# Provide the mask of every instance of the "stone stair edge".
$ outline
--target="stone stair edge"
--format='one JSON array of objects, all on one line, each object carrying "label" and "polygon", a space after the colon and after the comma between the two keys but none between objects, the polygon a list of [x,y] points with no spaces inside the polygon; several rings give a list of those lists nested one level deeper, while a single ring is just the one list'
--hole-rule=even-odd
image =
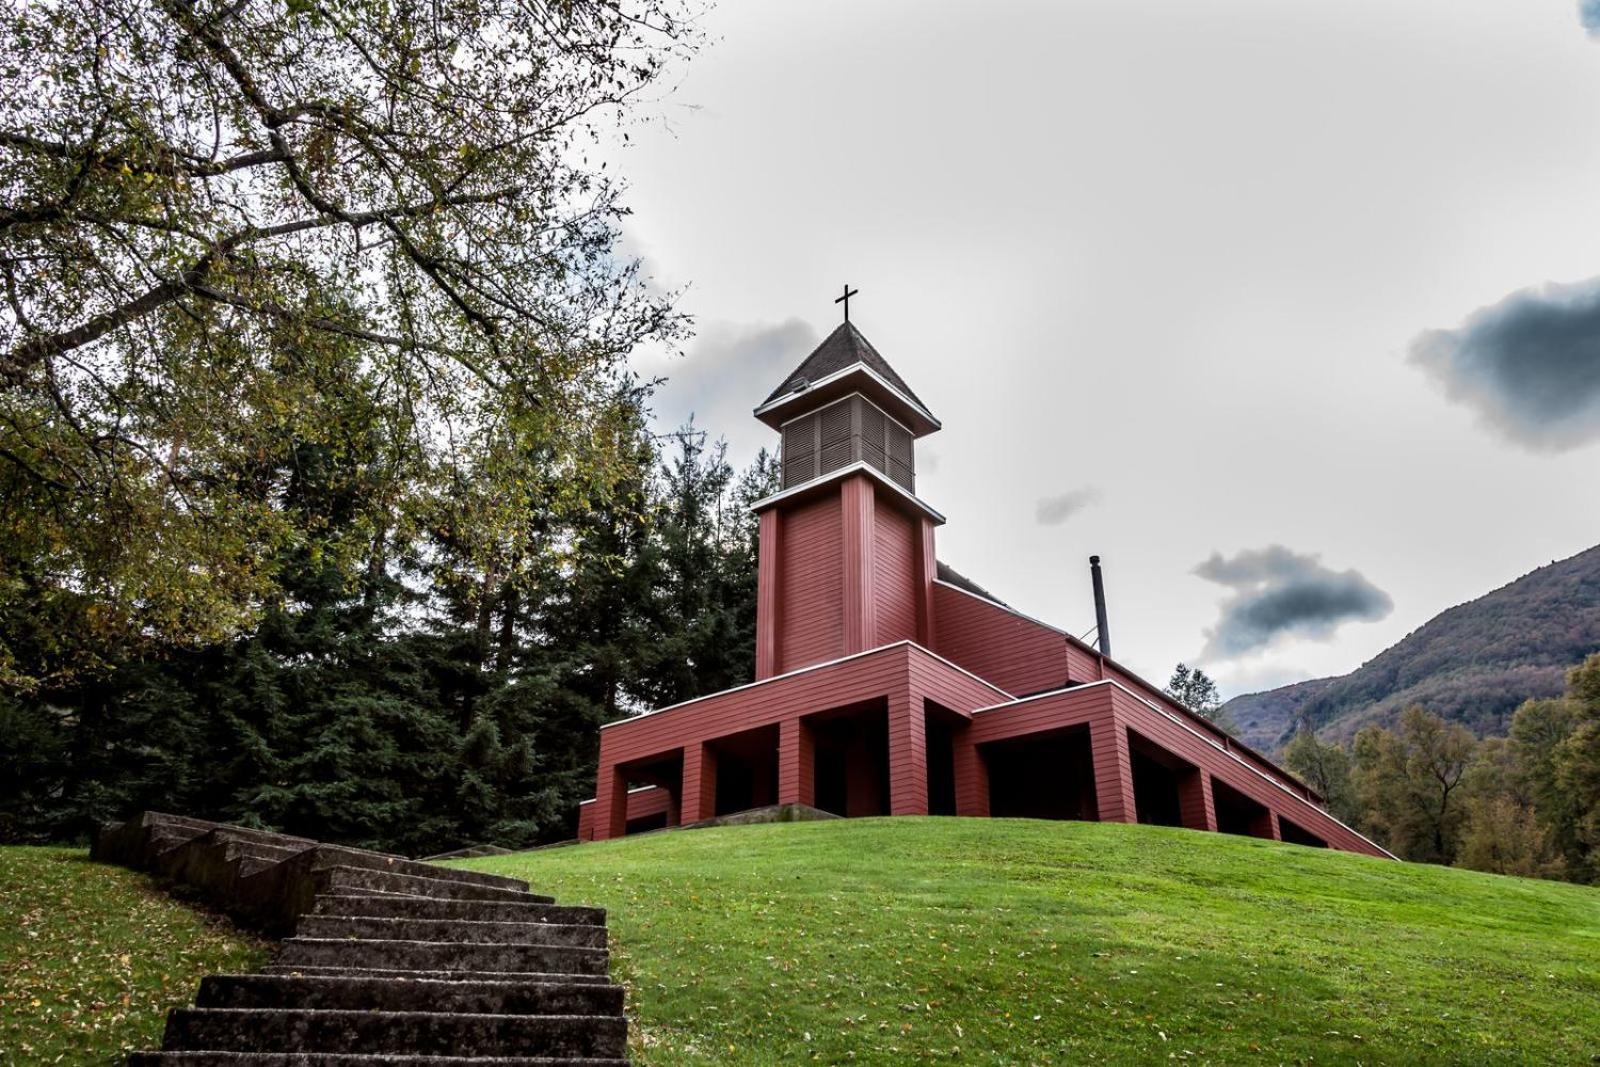
[{"label": "stone stair edge", "polygon": [[[433,897],[371,890],[359,893],[319,893],[313,900],[313,910],[307,914],[381,918],[451,918],[450,912],[495,914],[501,918],[471,921],[528,921],[550,923],[553,919],[536,916],[564,916],[563,925],[607,926],[606,909],[588,905],[565,905],[533,899],[515,900],[480,900]],[[432,914],[404,914],[411,909]],[[532,898],[541,894],[528,894]]]},{"label": "stone stair edge", "polygon": [[[422,877],[441,877],[445,880],[468,881],[505,888],[526,887],[526,881],[514,877],[445,866],[349,845],[329,843],[289,834],[147,810],[134,818],[107,828],[119,830],[135,821],[148,834],[163,826],[199,831],[188,837],[187,841],[210,834],[221,840],[233,838],[245,843],[281,847],[297,851],[314,849],[351,859],[365,859],[377,865],[366,869],[390,870]],[[361,867],[366,865],[351,863],[339,866]]]},{"label": "stone stair edge", "polygon": [[355,1009],[237,1008],[178,1008],[168,1015],[164,1044],[167,1050],[294,1052],[393,1052],[439,1055],[466,1053],[488,1057],[534,1053],[550,1056],[626,1056],[627,1020],[621,1015],[571,1014],[525,1015]]},{"label": "stone stair edge", "polygon": [[334,965],[270,964],[257,974],[268,976],[299,977],[369,977],[395,981],[484,982],[500,981],[542,983],[613,984],[607,975],[537,971],[452,971],[385,968],[368,968]]},{"label": "stone stair edge", "polygon": [[[278,956],[258,973],[206,976],[195,1005],[169,1011],[163,1049],[128,1054],[128,1067],[453,1067],[617,1066],[627,1064],[624,988],[610,980],[605,909],[559,905],[521,879],[435,864],[311,839],[149,810],[101,829],[91,851],[94,858],[150,871],[198,892],[239,919],[281,938]],[[308,919],[305,934],[293,928]]]},{"label": "stone stair edge", "polygon": [[388,1021],[414,1017],[457,1020],[467,1022],[507,1020],[519,1022],[535,1019],[542,1021],[565,1022],[596,1020],[612,1023],[618,1018],[613,1015],[581,1014],[554,1014],[535,1016],[493,1013],[432,1012],[422,1011],[393,1011],[377,1009],[326,1009],[249,1007],[245,1008],[207,1007],[186,1006],[173,1009],[173,1013],[187,1015],[205,1014],[221,1017],[239,1017],[269,1015],[284,1017],[294,1015],[313,1015],[321,1017],[344,1016],[358,1016]]},{"label": "stone stair edge", "polygon": [[[313,862],[311,873],[315,876],[323,876],[330,880],[340,876],[364,875],[412,880],[433,883],[435,888],[442,885],[465,887],[501,895],[479,899],[520,900],[530,903],[554,903],[553,897],[532,893],[525,881],[513,879],[516,885],[505,885],[486,883],[474,879],[447,877],[454,872],[449,868],[438,868],[425,865],[427,873],[376,867],[367,867],[335,863],[321,864]],[[423,896],[427,894],[407,894]]]},{"label": "stone stair edge", "polygon": [[403,1053],[250,1052],[212,1050],[164,1050],[135,1052],[128,1055],[128,1067],[225,1067],[236,1064],[246,1067],[627,1067],[628,1060],[617,1058],[570,1057],[464,1057]]},{"label": "stone stair edge", "polygon": [[528,972],[525,977],[518,977],[518,972],[478,972],[482,977],[448,979],[425,977],[407,977],[412,974],[425,974],[430,972],[398,972],[388,975],[263,972],[209,974],[201,979],[202,987],[211,983],[286,983],[305,982],[316,983],[361,982],[446,988],[465,985],[516,988],[548,988],[585,987],[601,984],[614,988],[622,988],[611,982],[597,983],[582,976],[567,975],[554,972]]}]

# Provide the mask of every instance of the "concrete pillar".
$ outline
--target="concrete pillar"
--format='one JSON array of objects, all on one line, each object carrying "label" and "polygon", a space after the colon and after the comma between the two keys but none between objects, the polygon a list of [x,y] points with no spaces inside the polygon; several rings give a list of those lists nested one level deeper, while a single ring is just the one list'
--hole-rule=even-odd
[{"label": "concrete pillar", "polygon": [[1108,714],[1091,723],[1091,744],[1099,820],[1129,823],[1137,822],[1130,756],[1126,730],[1113,715]]},{"label": "concrete pillar", "polygon": [[1179,797],[1181,820],[1183,826],[1190,829],[1216,832],[1217,824],[1210,775],[1197,768],[1183,774],[1179,780]]},{"label": "concrete pillar", "polygon": [[680,794],[680,824],[689,824],[711,818],[715,815],[716,783],[716,754],[705,742],[695,742],[683,747],[683,782]]},{"label": "concrete pillar", "polygon": [[615,765],[605,763],[602,756],[598,779],[593,827],[596,841],[625,836],[627,815],[627,787],[626,778]]},{"label": "concrete pillar", "polygon": [[792,804],[815,805],[814,789],[815,785],[814,746],[810,727],[799,717],[780,722],[779,751],[778,804]]},{"label": "concrete pillar", "polygon": [[926,744],[925,711],[921,697],[908,690],[889,696],[888,704],[890,815],[927,815],[929,810]]},{"label": "concrete pillar", "polygon": [[961,728],[953,739],[953,754],[956,810],[957,815],[968,817],[989,817],[989,786],[987,766],[982,754],[968,738],[971,728]]}]

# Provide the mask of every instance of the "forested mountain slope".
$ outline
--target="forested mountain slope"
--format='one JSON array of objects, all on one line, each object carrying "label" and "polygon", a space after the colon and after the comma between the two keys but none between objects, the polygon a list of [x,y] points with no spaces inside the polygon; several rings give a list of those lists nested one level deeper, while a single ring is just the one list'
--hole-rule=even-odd
[{"label": "forested mountain slope", "polygon": [[1355,671],[1342,677],[1309,681],[1267,692],[1236,697],[1226,705],[1246,741],[1272,751],[1304,719],[1326,735],[1344,739],[1369,722],[1391,722],[1406,705],[1418,702],[1445,719],[1461,722],[1480,734],[1504,732],[1516,707],[1529,697],[1552,697],[1562,693],[1564,672],[1600,647],[1600,550],[1600,546],[1540,568],[1489,594],[1445,611]]},{"label": "forested mountain slope", "polygon": [[1239,738],[1260,751],[1270,753],[1280,749],[1282,740],[1294,730],[1300,709],[1308,702],[1342,679],[1335,676],[1295,683],[1271,690],[1237,696],[1226,702],[1226,708]]}]

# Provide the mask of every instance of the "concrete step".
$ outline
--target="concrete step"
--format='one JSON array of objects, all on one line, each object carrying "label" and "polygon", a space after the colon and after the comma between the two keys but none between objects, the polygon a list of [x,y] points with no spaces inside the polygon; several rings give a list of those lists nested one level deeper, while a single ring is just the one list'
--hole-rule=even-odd
[{"label": "concrete step", "polygon": [[[295,857],[310,854],[316,846],[298,843],[276,844],[254,838],[241,837],[232,828],[222,827],[168,846],[155,856],[150,868],[163,876],[202,891],[218,906],[226,910],[240,897],[240,880],[257,875]],[[161,840],[158,834],[151,841]]]},{"label": "concrete step", "polygon": [[182,1008],[169,1013],[164,1044],[167,1050],[214,1050],[252,1052],[346,1052],[356,1048],[365,1053],[398,1052],[427,1055],[624,1057],[628,1024],[621,1016],[454,1014],[434,1012],[332,1011],[281,1009]]},{"label": "concrete step", "polygon": [[324,844],[308,838],[229,824],[222,824],[159,812],[145,812],[133,822],[148,834],[158,832],[164,836],[167,848],[184,840],[205,835],[215,840],[228,840],[263,846],[249,855],[268,856],[267,850],[286,850],[278,854],[285,856],[310,848],[319,849],[320,865],[370,868],[415,876],[440,878],[506,889],[527,890],[526,882],[516,878],[463,869],[448,868],[350,846]]},{"label": "concrete step", "polygon": [[140,866],[146,869],[154,869],[161,866],[165,858],[179,853],[205,837],[205,832],[195,833],[186,828],[157,827],[145,834],[143,846],[143,857]]},{"label": "concrete step", "polygon": [[606,926],[606,913],[604,908],[549,904],[520,901],[456,900],[394,894],[353,896],[349,895],[325,894],[316,898],[313,914],[399,918],[432,918],[487,922],[540,922],[564,925]]},{"label": "concrete step", "polygon": [[213,829],[223,824],[212,821],[171,813],[147,810],[138,817],[148,824],[161,824],[194,829],[203,832]]},{"label": "concrete step", "polygon": [[[525,889],[515,889],[444,877],[420,876],[370,868],[339,865],[317,867],[314,872],[318,893],[358,894],[369,891],[446,899],[499,901],[525,903],[553,903],[553,898],[529,893]],[[433,869],[447,876],[452,872]]]},{"label": "concrete step", "polygon": [[278,862],[311,848],[318,847],[314,845],[280,844],[233,838],[228,834],[218,833],[218,840],[224,842],[229,852],[234,855],[245,856]]},{"label": "concrete step", "polygon": [[606,929],[600,926],[539,923],[478,921],[448,919],[323,915],[306,915],[301,918],[296,929],[296,937],[320,939],[352,938],[366,940],[394,940],[521,945],[557,945],[588,948],[606,948]]},{"label": "concrete step", "polygon": [[425,970],[430,971],[491,971],[540,972],[568,974],[606,974],[609,954],[604,949],[533,945],[482,944],[395,940],[314,939],[295,937],[285,941],[276,963],[283,965],[312,965]]},{"label": "concrete step", "polygon": [[[121,823],[109,826],[96,836],[91,852],[91,858],[101,862],[112,862],[139,869],[149,869],[153,856],[160,850],[204,833],[205,829],[166,821],[156,814],[146,812]],[[160,842],[152,844],[152,836],[159,836]]]},{"label": "concrete step", "polygon": [[420,877],[436,878],[504,889],[527,891],[529,886],[525,880],[471,870],[441,866],[345,846],[324,844],[319,847],[318,866],[342,866],[364,868]]},{"label": "concrete step", "polygon": [[601,974],[573,974],[542,972],[468,971],[457,970],[445,971],[317,965],[273,964],[263,968],[261,973],[271,975],[375,978],[406,981],[484,981],[544,984],[579,983],[586,984],[609,983],[608,976]]},{"label": "concrete step", "polygon": [[400,1053],[312,1053],[196,1051],[131,1052],[126,1062],[129,1067],[628,1067],[628,1060],[621,1058],[496,1056],[490,1057],[429,1056]]},{"label": "concrete step", "polygon": [[313,839],[271,831],[236,825],[216,823],[204,824],[194,821],[195,824],[206,825],[209,831],[219,837],[271,847],[285,847],[296,851],[316,846],[320,843]]},{"label": "concrete step", "polygon": [[252,975],[211,975],[202,980],[194,1005],[201,1008],[291,1008],[311,1010],[359,1010],[495,1014],[614,1015],[622,1013],[624,989],[608,983],[557,981],[452,981],[340,976]]},{"label": "concrete step", "polygon": [[276,858],[272,858],[247,855],[239,859],[237,869],[239,878],[249,877],[269,869],[281,861]]}]

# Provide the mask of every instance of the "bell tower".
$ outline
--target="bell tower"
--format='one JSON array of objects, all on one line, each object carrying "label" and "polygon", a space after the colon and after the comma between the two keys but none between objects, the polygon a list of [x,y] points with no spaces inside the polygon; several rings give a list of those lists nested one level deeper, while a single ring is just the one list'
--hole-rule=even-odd
[{"label": "bell tower", "polygon": [[794,370],[753,413],[781,435],[781,490],[754,505],[760,519],[756,676],[759,680],[908,638],[931,648],[933,633],[934,530],[945,519],[916,495],[915,441],[939,429],[940,423],[848,318]]}]

